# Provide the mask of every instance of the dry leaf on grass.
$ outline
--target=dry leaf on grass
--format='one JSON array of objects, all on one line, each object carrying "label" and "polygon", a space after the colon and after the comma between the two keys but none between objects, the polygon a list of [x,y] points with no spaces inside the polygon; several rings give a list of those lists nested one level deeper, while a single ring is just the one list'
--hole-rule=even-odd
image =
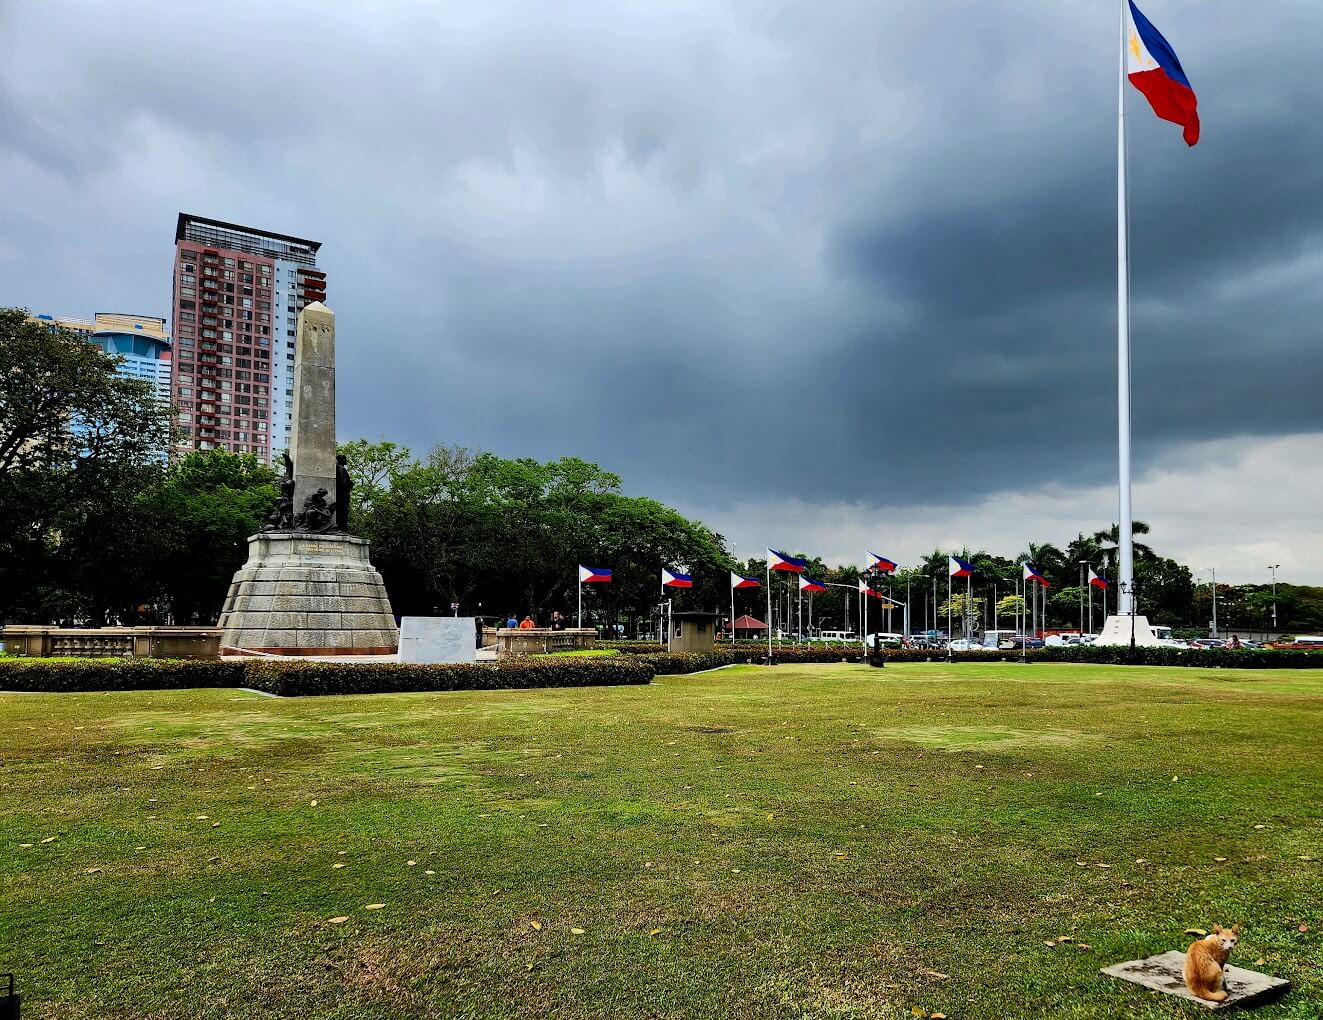
[{"label": "dry leaf on grass", "polygon": [[102,868],[98,867],[87,868],[86,873],[89,874],[95,874],[102,873]]},{"label": "dry leaf on grass", "polygon": [[585,929],[576,927],[571,929],[571,934],[578,935],[585,934]]},{"label": "dry leaf on grass", "polygon": [[58,837],[52,836],[51,837],[47,837],[40,840],[40,844],[48,844],[56,841]]},{"label": "dry leaf on grass", "polygon": [[345,922],[349,919],[348,916],[341,915],[334,917],[328,919],[326,923],[333,924],[341,924]]},{"label": "dry leaf on grass", "polygon": [[1214,858],[1214,861],[1218,863],[1223,863],[1227,862],[1228,858],[1220,856]]},{"label": "dry leaf on grass", "polygon": [[538,931],[542,930],[543,926],[541,922],[534,920],[529,921],[529,926],[533,929]]},{"label": "dry leaf on grass", "polygon": [[332,868],[337,870],[345,867],[345,864],[341,863],[336,863],[332,865]]},{"label": "dry leaf on grass", "polygon": [[1304,933],[1308,932],[1309,928],[1308,923],[1301,923],[1297,929],[1300,933]]},{"label": "dry leaf on grass", "polygon": [[373,911],[383,909],[385,905],[384,903],[373,903],[365,906],[365,910]]}]

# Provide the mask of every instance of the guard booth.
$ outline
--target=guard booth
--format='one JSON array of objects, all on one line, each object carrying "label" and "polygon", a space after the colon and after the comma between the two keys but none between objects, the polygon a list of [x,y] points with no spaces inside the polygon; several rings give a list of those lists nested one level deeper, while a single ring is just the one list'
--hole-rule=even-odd
[{"label": "guard booth", "polygon": [[671,617],[668,650],[672,652],[710,652],[714,650],[714,644],[716,625],[721,618],[721,614],[699,611],[674,612]]}]

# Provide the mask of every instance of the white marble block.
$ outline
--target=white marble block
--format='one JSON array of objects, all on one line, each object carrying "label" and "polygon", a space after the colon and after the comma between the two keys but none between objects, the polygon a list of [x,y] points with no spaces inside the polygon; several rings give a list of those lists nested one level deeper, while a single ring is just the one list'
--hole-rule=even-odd
[{"label": "white marble block", "polygon": [[401,620],[399,647],[400,662],[423,664],[475,662],[476,658],[476,631],[474,617],[406,617]]}]

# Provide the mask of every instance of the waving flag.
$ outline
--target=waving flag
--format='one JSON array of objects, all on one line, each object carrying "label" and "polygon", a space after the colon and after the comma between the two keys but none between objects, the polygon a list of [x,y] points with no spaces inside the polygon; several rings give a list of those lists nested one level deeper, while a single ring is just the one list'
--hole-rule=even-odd
[{"label": "waving flag", "polygon": [[948,556],[949,577],[963,577],[973,576],[975,569],[972,564],[957,557]]},{"label": "waving flag", "polygon": [[773,571],[803,573],[807,567],[807,559],[792,557],[768,548],[768,566]]},{"label": "waving flag", "polygon": [[579,565],[579,581],[581,584],[590,583],[610,583],[612,579],[612,570],[603,568],[592,568]]},{"label": "waving flag", "polygon": [[861,578],[858,583],[858,589],[861,594],[875,598],[885,598],[884,594],[870,587],[865,580]]},{"label": "waving flag", "polygon": [[732,589],[741,589],[756,588],[761,586],[761,581],[755,578],[748,577],[732,572],[730,576],[731,584]]},{"label": "waving flag", "polygon": [[1088,574],[1088,581],[1089,585],[1102,589],[1108,588],[1109,584],[1105,578],[1095,573],[1093,569],[1089,567]]},{"label": "waving flag", "polygon": [[691,588],[693,585],[692,577],[686,574],[674,572],[662,567],[661,574],[661,581],[663,586],[679,588]]},{"label": "waving flag", "polygon": [[1172,47],[1156,28],[1130,0],[1126,36],[1128,80],[1145,96],[1157,117],[1184,126],[1183,138],[1190,147],[1196,145],[1200,136],[1200,124],[1195,93]]},{"label": "waving flag", "polygon": [[897,568],[897,563],[885,557],[880,556],[868,550],[867,555],[869,562],[868,570],[876,570],[883,573],[893,573]]},{"label": "waving flag", "polygon": [[799,578],[799,588],[801,591],[816,592],[824,592],[826,586],[822,583],[811,579],[806,576],[801,575]]},{"label": "waving flag", "polygon": [[1045,587],[1050,587],[1050,582],[1031,564],[1027,562],[1023,564],[1023,579],[1027,582],[1035,582],[1040,584]]}]

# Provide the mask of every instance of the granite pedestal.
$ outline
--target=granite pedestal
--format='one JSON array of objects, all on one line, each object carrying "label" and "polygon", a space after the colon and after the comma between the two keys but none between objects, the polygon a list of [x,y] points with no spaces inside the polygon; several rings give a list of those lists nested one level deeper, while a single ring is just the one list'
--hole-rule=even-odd
[{"label": "granite pedestal", "polygon": [[317,535],[293,532],[269,532],[249,537],[249,559],[234,577],[221,614],[222,646],[277,654],[298,655],[380,655],[396,653],[400,640],[382,578],[369,561],[369,542],[346,534]]}]

